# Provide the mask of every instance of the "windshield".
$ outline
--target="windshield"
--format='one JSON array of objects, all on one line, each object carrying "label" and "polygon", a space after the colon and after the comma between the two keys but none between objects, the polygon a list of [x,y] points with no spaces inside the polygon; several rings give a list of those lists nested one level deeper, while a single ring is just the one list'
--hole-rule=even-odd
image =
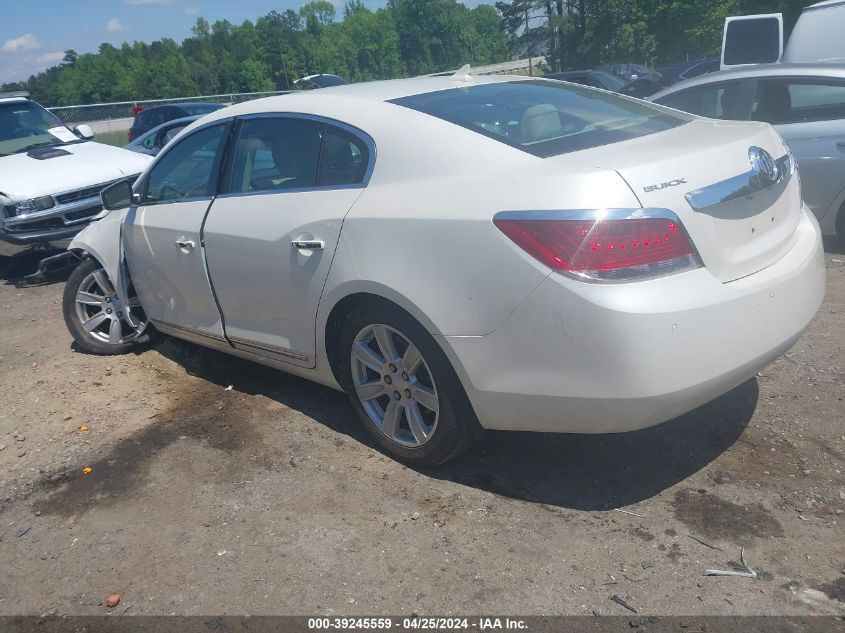
[{"label": "windshield", "polygon": [[81,140],[72,132],[55,116],[36,103],[26,100],[0,102],[0,154],[6,155],[26,151],[36,146],[59,145],[71,142],[77,142]]},{"label": "windshield", "polygon": [[689,121],[681,115],[668,114],[647,103],[580,86],[545,80],[525,80],[451,89],[396,99],[392,102],[451,122],[540,157],[546,157],[636,138],[673,128]]},{"label": "windshield", "polygon": [[627,83],[627,82],[615,75],[601,71],[594,71],[593,75],[602,88],[615,92],[620,91]]}]

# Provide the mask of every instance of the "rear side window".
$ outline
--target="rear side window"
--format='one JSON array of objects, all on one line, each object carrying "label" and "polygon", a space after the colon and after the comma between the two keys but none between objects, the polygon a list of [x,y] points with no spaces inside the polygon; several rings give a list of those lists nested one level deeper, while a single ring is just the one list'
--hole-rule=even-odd
[{"label": "rear side window", "polygon": [[687,122],[686,118],[665,113],[646,103],[583,87],[542,80],[527,80],[458,88],[396,99],[392,102],[451,122],[540,157],[546,157],[632,139],[670,129]]},{"label": "rear side window", "polygon": [[774,124],[780,124],[845,119],[845,81],[836,82],[824,79],[777,79],[759,81],[755,97],[752,118]]},{"label": "rear side window", "polygon": [[333,126],[328,126],[325,133],[320,162],[318,182],[319,186],[339,186],[357,184],[363,182],[369,161],[369,150],[362,140],[347,132]]},{"label": "rear side window", "polygon": [[654,100],[659,104],[701,116],[722,119],[738,119],[743,120],[748,118],[747,106],[743,108],[742,91],[742,84],[737,82],[715,83],[688,89]]}]

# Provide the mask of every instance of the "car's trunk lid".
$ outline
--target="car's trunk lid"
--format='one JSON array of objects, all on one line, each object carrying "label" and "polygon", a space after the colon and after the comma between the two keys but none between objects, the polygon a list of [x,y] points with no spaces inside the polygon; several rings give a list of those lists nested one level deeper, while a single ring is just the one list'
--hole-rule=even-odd
[{"label": "car's trunk lid", "polygon": [[800,219],[801,203],[798,178],[787,173],[778,184],[760,176],[732,200],[715,204],[728,192],[737,190],[754,170],[748,153],[751,147],[762,148],[776,160],[786,156],[787,150],[771,127],[766,124],[730,122],[697,119],[674,129],[621,143],[578,152],[577,161],[589,161],[592,165],[616,170],[627,182],[644,207],[668,209],[676,213],[686,228],[704,264],[718,280],[726,282],[752,274],[778,260],[790,247]]}]

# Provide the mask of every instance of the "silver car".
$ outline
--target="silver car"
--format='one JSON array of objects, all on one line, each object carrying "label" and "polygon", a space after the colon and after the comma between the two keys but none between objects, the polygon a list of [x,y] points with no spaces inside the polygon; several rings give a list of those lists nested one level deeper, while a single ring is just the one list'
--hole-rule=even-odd
[{"label": "silver car", "polygon": [[134,152],[155,156],[159,153],[164,146],[184,129],[203,115],[194,115],[169,121],[162,124],[137,137],[128,144],[123,147]]},{"label": "silver car", "polygon": [[772,124],[788,144],[799,165],[805,202],[818,218],[824,235],[837,235],[839,240],[845,242],[845,64],[776,64],[756,65],[710,74],[675,85],[652,96],[650,100],[666,106],[703,116],[721,119],[765,121]]}]

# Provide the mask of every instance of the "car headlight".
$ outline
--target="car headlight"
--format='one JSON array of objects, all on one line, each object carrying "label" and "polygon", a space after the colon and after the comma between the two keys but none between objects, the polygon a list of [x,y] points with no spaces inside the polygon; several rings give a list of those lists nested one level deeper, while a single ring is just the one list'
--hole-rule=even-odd
[{"label": "car headlight", "polygon": [[55,206],[55,201],[50,195],[14,203],[13,207],[15,215],[26,215],[32,213],[49,209]]}]

